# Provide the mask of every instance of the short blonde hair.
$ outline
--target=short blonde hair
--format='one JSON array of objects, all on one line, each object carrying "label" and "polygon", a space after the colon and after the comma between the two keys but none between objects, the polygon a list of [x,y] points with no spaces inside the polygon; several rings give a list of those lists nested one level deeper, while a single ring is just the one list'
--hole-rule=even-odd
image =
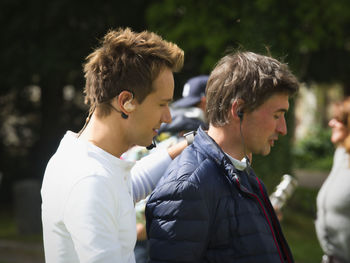
[{"label": "short blonde hair", "polygon": [[139,33],[133,32],[130,28],[120,29],[110,31],[106,34],[101,42],[101,46],[87,56],[84,68],[86,83],[84,91],[85,95],[85,103],[90,105],[90,110],[100,105],[100,111],[102,115],[108,115],[111,109],[105,104],[110,102],[113,98],[117,96],[124,90],[132,92],[136,100],[140,103],[153,91],[152,83],[156,78],[164,67],[168,67],[174,72],[181,70],[184,62],[184,52],[175,44],[164,40],[158,35],[154,33],[146,31]]}]

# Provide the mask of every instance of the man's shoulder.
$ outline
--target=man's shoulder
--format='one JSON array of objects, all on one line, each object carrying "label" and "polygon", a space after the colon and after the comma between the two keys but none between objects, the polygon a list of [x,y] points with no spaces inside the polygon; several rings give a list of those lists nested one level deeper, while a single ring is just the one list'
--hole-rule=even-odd
[{"label": "man's shoulder", "polygon": [[193,172],[199,168],[200,167],[207,167],[207,168],[211,167],[216,168],[215,162],[212,157],[203,152],[199,149],[191,145],[184,150],[171,164],[177,171],[189,172]]},{"label": "man's shoulder", "polygon": [[151,207],[154,205],[164,204],[169,202],[173,202],[171,206],[176,207],[180,205],[191,204],[199,201],[209,205],[216,203],[216,200],[220,199],[227,191],[224,174],[220,167],[214,159],[198,151],[190,146],[189,148],[184,150],[182,154],[177,157],[171,164],[164,175],[159,182],[157,186],[152,193],[148,201],[148,206]]},{"label": "man's shoulder", "polygon": [[204,154],[193,147],[190,146],[184,150],[177,158],[173,160],[166,172],[157,186],[163,186],[167,185],[166,187],[173,185],[179,186],[179,185],[197,188],[202,187],[206,185],[211,185],[220,172],[218,167],[215,162],[211,157]]}]

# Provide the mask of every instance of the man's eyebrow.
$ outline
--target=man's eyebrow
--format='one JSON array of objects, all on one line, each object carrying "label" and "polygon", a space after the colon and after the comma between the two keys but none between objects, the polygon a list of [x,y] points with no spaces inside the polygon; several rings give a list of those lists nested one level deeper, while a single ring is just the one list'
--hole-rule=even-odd
[{"label": "man's eyebrow", "polygon": [[282,108],[280,109],[279,109],[275,111],[276,113],[279,112],[287,113],[288,111],[288,109]]},{"label": "man's eyebrow", "polygon": [[162,99],[160,100],[162,101],[170,103],[173,102],[173,98],[164,98]]}]

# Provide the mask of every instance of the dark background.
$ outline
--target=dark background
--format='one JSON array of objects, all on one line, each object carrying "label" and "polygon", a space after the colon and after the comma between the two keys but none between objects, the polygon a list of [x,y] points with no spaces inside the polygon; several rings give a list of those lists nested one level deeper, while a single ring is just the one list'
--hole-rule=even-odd
[{"label": "dark background", "polygon": [[[344,95],[350,95],[350,0],[317,1],[311,0],[296,1],[260,0],[249,1],[243,0],[218,1],[162,0],[95,1],[41,0],[0,0],[0,29],[1,35],[0,50],[0,170],[2,177],[0,188],[0,209],[11,208],[13,201],[13,187],[15,183],[24,179],[34,179],[41,180],[48,160],[54,152],[61,138],[67,129],[78,131],[84,123],[88,109],[82,105],[82,94],[84,83],[82,68],[85,58],[99,44],[99,40],[110,29],[129,26],[136,31],[146,30],[154,31],[165,38],[178,44],[185,52],[185,62],[184,69],[175,75],[175,99],[181,96],[182,87],[188,78],[198,74],[209,74],[215,64],[226,52],[238,48],[271,55],[288,63],[301,82],[330,84],[338,83],[344,86]],[[268,186],[276,185],[282,174],[290,172],[293,167],[291,148],[293,136],[294,119],[292,109],[288,116],[289,133],[275,146],[270,157],[254,157],[253,165],[258,175],[263,178]],[[37,87],[41,93],[40,100],[30,100],[32,87]],[[73,98],[65,99],[64,94],[65,87],[75,92]]]}]

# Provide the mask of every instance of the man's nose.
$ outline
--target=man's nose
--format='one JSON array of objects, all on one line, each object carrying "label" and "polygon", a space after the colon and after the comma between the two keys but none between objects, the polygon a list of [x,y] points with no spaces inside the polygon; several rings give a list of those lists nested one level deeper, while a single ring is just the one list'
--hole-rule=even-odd
[{"label": "man's nose", "polygon": [[172,119],[169,107],[166,107],[165,111],[163,113],[162,118],[162,122],[167,123],[171,123],[172,121]]},{"label": "man's nose", "polygon": [[283,136],[287,134],[287,128],[285,118],[282,118],[278,123],[277,128],[277,132],[282,135],[283,135]]}]

